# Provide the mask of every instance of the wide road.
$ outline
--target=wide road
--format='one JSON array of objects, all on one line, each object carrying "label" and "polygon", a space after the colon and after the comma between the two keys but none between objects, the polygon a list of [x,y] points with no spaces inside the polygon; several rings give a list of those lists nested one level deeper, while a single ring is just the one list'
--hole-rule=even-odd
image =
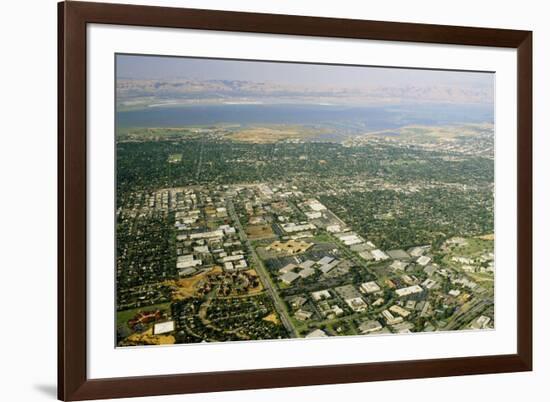
[{"label": "wide road", "polygon": [[493,305],[493,301],[489,299],[474,298],[474,299],[466,303],[461,307],[459,312],[453,316],[444,329],[447,330],[451,330],[462,329],[466,325],[482,314],[489,308]]},{"label": "wide road", "polygon": [[256,270],[264,287],[268,292],[274,302],[274,306],[280,317],[283,324],[292,337],[296,338],[298,335],[289,318],[287,310],[283,301],[274,287],[264,266],[250,242],[235,211],[232,200],[228,200],[226,203],[227,210],[235,225],[239,234],[241,241],[246,244],[252,256]]}]

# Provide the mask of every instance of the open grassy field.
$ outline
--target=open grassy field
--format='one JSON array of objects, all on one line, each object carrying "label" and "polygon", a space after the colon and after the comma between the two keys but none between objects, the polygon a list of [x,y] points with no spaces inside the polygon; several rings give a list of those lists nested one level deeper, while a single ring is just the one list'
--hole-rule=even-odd
[{"label": "open grassy field", "polygon": [[226,138],[237,142],[241,142],[263,144],[275,143],[280,141],[296,139],[305,139],[316,136],[320,134],[319,130],[314,130],[310,128],[300,126],[278,125],[270,125],[272,126],[249,127],[239,130],[237,130],[226,136]]},{"label": "open grassy field", "polygon": [[396,129],[383,130],[369,133],[369,137],[377,137],[398,136],[403,139],[415,140],[419,142],[430,142],[438,140],[451,140],[458,137],[476,137],[482,132],[492,131],[494,127],[490,124],[463,124],[465,125],[447,126],[431,126],[411,125]]},{"label": "open grassy field", "polygon": [[169,317],[171,315],[171,311],[170,307],[171,303],[160,303],[162,304],[151,305],[149,306],[132,309],[117,312],[116,321],[118,326],[125,326],[130,330],[127,325],[128,321],[135,317],[138,313],[148,311],[154,311],[159,310],[164,313]]},{"label": "open grassy field", "polygon": [[270,238],[274,236],[273,230],[270,225],[250,225],[246,227],[246,234],[250,240],[257,240]]},{"label": "open grassy field", "polygon": [[467,245],[462,246],[454,247],[450,254],[453,256],[478,257],[481,254],[489,252],[493,252],[494,248],[494,242],[491,238],[486,238],[483,236],[473,238],[467,238]]},{"label": "open grassy field", "polygon": [[486,235],[478,236],[477,238],[484,240],[489,240],[494,241],[495,239],[495,235],[493,234],[488,234]]},{"label": "open grassy field", "polygon": [[[453,246],[448,250],[443,258],[442,263],[444,266],[451,267],[462,272],[464,266],[474,266],[478,272],[468,271],[467,276],[474,280],[480,285],[487,289],[492,289],[494,286],[494,274],[486,272],[479,272],[479,268],[483,265],[481,258],[494,252],[494,236],[490,235],[466,238],[467,244],[459,246]],[[454,258],[462,258],[471,259],[473,263],[466,263],[454,260]]]}]

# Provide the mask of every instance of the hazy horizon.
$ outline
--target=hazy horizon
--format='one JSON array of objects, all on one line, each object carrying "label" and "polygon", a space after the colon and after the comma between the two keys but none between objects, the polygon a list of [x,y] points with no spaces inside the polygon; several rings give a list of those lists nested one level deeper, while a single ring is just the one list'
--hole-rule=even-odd
[{"label": "hazy horizon", "polygon": [[494,74],[490,72],[475,72],[383,67],[315,64],[309,64],[289,62],[251,61],[236,60],[144,55],[116,55],[116,79],[154,80],[191,79],[204,81],[217,80],[233,80],[272,83],[291,86],[302,86],[318,88],[416,87],[420,86],[441,87],[459,87],[471,89],[492,90],[494,83]]}]

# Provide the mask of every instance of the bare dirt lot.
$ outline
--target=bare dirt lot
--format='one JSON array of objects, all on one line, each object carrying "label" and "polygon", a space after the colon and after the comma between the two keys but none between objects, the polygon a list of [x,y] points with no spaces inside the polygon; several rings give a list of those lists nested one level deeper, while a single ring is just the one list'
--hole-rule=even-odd
[{"label": "bare dirt lot", "polygon": [[173,281],[167,281],[165,284],[172,287],[172,299],[175,301],[183,300],[184,299],[195,296],[198,289],[200,283],[206,279],[209,276],[218,274],[222,272],[222,269],[219,267],[214,267],[211,271],[200,273],[191,277],[177,280]]},{"label": "bare dirt lot", "polygon": [[237,142],[245,142],[261,144],[267,144],[292,139],[302,139],[314,136],[320,133],[305,127],[281,125],[282,126],[258,127],[252,127],[241,130],[231,134],[227,138]]},{"label": "bare dirt lot", "polygon": [[265,317],[263,317],[263,320],[267,321],[272,322],[275,324],[278,324],[279,322],[279,320],[276,314],[274,313],[272,313]]},{"label": "bare dirt lot", "polygon": [[251,225],[246,227],[246,234],[250,240],[258,240],[270,238],[274,236],[273,230],[270,225]]},{"label": "bare dirt lot", "polygon": [[151,328],[146,331],[142,333],[133,334],[128,337],[125,341],[128,345],[155,345],[174,344],[175,340],[174,336],[170,335],[153,335],[153,330]]}]

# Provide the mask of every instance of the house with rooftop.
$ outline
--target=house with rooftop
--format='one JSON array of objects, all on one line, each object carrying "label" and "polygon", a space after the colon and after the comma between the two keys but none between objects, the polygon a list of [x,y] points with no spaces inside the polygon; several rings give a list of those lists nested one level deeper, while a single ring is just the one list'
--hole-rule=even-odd
[{"label": "house with rooftop", "polygon": [[312,312],[306,310],[300,309],[296,311],[294,315],[295,318],[301,321],[305,321],[310,319],[313,314]]},{"label": "house with rooftop", "polygon": [[332,298],[332,296],[328,290],[329,289],[323,289],[325,290],[321,290],[314,292],[311,293],[312,298],[316,301],[325,300],[323,299],[328,299]]},{"label": "house with rooftop", "polygon": [[396,250],[392,250],[386,251],[386,253],[391,259],[398,260],[409,260],[410,258],[409,254],[407,254],[404,250],[400,249],[394,249]]},{"label": "house with rooftop", "polygon": [[361,323],[358,328],[359,332],[362,334],[368,334],[379,331],[383,328],[379,321],[373,320],[369,320],[371,321],[366,321]]},{"label": "house with rooftop", "polygon": [[298,275],[303,278],[306,278],[314,274],[315,273],[315,269],[311,268],[306,268],[299,271],[298,270]]},{"label": "house with rooftop", "polygon": [[355,312],[362,312],[366,310],[368,306],[367,305],[364,300],[360,297],[355,297],[357,298],[347,299],[345,300],[346,304]]},{"label": "house with rooftop", "polygon": [[392,262],[392,263],[389,267],[395,271],[403,271],[407,268],[408,264],[408,263],[402,261],[396,260]]},{"label": "house with rooftop", "polygon": [[398,305],[394,305],[389,308],[389,309],[391,312],[397,314],[402,317],[405,318],[411,314],[410,311],[407,310]]},{"label": "house with rooftop", "polygon": [[292,284],[292,283],[300,277],[297,273],[290,271],[280,276],[279,279],[284,283],[288,285]]},{"label": "house with rooftop", "polygon": [[403,317],[395,317],[389,310],[385,310],[381,313],[383,317],[388,325],[394,325],[399,323],[403,321]]},{"label": "house with rooftop", "polygon": [[306,335],[305,338],[319,338],[328,337],[328,336],[323,330],[319,329],[315,329],[315,330]]},{"label": "house with rooftop", "polygon": [[394,290],[399,297],[404,297],[415,294],[421,293],[423,292],[423,288],[418,285],[415,285],[407,287]]},{"label": "house with rooftop", "polygon": [[389,256],[385,253],[382,251],[378,249],[375,249],[371,251],[371,253],[376,261],[381,261],[389,259]]},{"label": "house with rooftop", "polygon": [[424,266],[426,266],[431,260],[431,258],[423,255],[424,256],[420,256],[416,261],[419,265]]},{"label": "house with rooftop", "polygon": [[285,274],[292,271],[298,266],[294,265],[296,264],[290,263],[286,265],[282,268],[278,270],[279,274]]},{"label": "house with rooftop", "polygon": [[414,258],[417,258],[423,255],[426,251],[430,249],[431,246],[430,245],[427,245],[423,246],[418,246],[408,249],[407,251],[410,256]]},{"label": "house with rooftop", "polygon": [[368,294],[378,292],[381,290],[380,286],[374,281],[368,281],[370,282],[366,282],[360,285],[360,290],[363,292]]}]

